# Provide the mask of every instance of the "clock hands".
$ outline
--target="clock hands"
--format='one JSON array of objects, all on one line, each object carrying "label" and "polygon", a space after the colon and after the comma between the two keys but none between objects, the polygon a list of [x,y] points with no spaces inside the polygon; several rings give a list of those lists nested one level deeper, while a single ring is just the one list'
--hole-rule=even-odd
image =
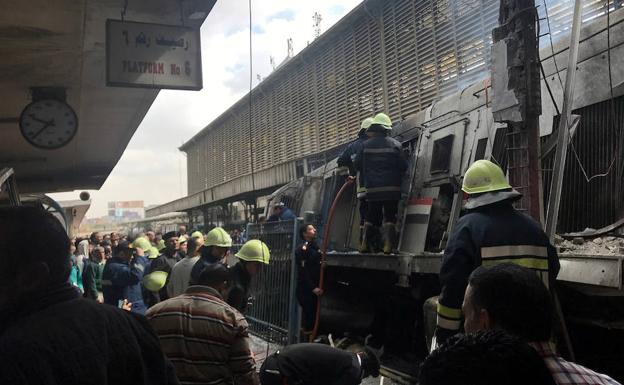
[{"label": "clock hands", "polygon": [[[54,120],[49,120],[51,121],[41,121],[46,124],[30,138],[33,139],[33,140],[46,130],[49,126],[54,126]],[[34,118],[32,119],[37,120],[39,119],[34,119]]]},{"label": "clock hands", "polygon": [[38,122],[46,124],[50,124],[54,125],[54,120],[47,121],[37,118],[38,117],[34,114],[32,113],[28,115],[34,120]]}]

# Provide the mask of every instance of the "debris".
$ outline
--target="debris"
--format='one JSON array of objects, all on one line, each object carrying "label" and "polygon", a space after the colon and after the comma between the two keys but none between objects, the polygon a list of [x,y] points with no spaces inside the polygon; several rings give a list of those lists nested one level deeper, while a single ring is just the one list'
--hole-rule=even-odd
[{"label": "debris", "polygon": [[565,239],[558,243],[555,239],[559,253],[563,254],[594,255],[624,255],[624,238],[620,237],[606,236],[592,239],[593,240],[586,240],[581,237],[576,237],[571,240]]},{"label": "debris", "polygon": [[584,238],[580,237],[575,237],[572,242],[576,245],[580,245],[584,244]]}]

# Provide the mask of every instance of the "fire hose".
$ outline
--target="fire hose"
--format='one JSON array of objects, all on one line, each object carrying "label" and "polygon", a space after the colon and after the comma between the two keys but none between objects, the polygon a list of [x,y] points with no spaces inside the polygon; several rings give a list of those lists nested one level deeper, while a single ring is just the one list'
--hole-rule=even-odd
[{"label": "fire hose", "polygon": [[[323,240],[321,250],[321,265],[319,281],[319,287],[322,292],[324,287],[325,265],[326,255],[329,242],[329,233],[331,228],[336,207],[341,196],[354,181],[354,179],[348,178],[336,195],[329,211],[328,218],[323,231]],[[310,343],[317,337],[320,322],[321,304],[321,296],[318,296],[317,300],[316,313],[314,327],[310,336]]]}]

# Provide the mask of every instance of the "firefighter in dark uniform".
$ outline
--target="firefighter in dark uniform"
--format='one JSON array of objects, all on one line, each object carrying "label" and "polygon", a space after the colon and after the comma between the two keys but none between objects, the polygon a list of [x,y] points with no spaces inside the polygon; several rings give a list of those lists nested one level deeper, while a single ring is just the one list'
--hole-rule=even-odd
[{"label": "firefighter in dark uniform", "polygon": [[244,314],[253,299],[250,295],[250,287],[252,283],[252,279],[261,271],[263,266],[268,265],[270,260],[270,251],[267,245],[263,242],[257,239],[253,239],[246,242],[235,255],[239,260],[230,270],[230,286],[226,301],[231,306],[235,308],[240,312]]},{"label": "firefighter in dark uniform", "polygon": [[357,197],[359,201],[360,227],[360,243],[362,242],[364,231],[364,225],[366,218],[367,208],[366,199],[366,190],[361,181],[353,161],[361,149],[364,143],[368,138],[366,132],[373,121],[372,117],[364,119],[361,123],[357,139],[349,144],[337,161],[338,167],[347,167],[349,170],[349,178],[356,179],[357,184],[356,191]]},{"label": "firefighter in dark uniform", "polygon": [[303,241],[296,250],[295,255],[297,266],[297,282],[296,293],[297,299],[302,309],[303,327],[304,333],[312,331],[315,322],[318,298],[324,293],[319,287],[320,274],[321,268],[321,254],[318,246],[315,241],[316,237],[316,230],[314,226],[310,224],[304,224],[299,231],[299,235]]},{"label": "firefighter in dark uniform", "polygon": [[511,204],[522,196],[508,184],[500,167],[487,160],[477,160],[467,171],[463,180],[462,190],[468,197],[464,207],[466,211],[453,228],[444,253],[440,273],[440,280],[442,288],[437,307],[437,316],[436,341],[438,345],[459,331],[461,323],[461,309],[468,278],[472,271],[480,265],[487,267],[506,262],[511,262],[535,270],[547,286],[554,283],[560,267],[557,253],[539,224],[530,217],[515,210]]},{"label": "firefighter in dark uniform", "polygon": [[364,237],[360,248],[360,252],[375,252],[374,245],[383,221],[383,233],[384,237],[383,252],[387,254],[396,252],[397,242],[397,233],[396,226],[399,200],[401,199],[401,190],[402,180],[408,165],[401,144],[396,140],[389,137],[392,127],[392,123],[389,117],[383,113],[379,113],[374,118],[366,134],[370,137],[362,146],[354,161],[356,170],[360,172],[363,185],[366,189],[367,212],[364,227]]},{"label": "firefighter in dark uniform", "polygon": [[355,353],[334,348],[328,345],[313,343],[302,343],[287,346],[268,357],[261,367],[259,377],[262,385],[356,385],[361,383],[362,379],[370,376],[378,377],[380,365],[378,358],[373,351],[367,348],[363,351]]}]

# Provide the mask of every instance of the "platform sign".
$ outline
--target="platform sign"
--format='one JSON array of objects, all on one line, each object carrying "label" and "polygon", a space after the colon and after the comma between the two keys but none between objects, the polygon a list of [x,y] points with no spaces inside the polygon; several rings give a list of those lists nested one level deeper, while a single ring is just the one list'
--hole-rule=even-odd
[{"label": "platform sign", "polygon": [[109,19],[106,25],[106,70],[108,86],[135,87],[166,89],[201,90],[202,84],[201,50],[199,29],[187,27],[113,20]]}]

